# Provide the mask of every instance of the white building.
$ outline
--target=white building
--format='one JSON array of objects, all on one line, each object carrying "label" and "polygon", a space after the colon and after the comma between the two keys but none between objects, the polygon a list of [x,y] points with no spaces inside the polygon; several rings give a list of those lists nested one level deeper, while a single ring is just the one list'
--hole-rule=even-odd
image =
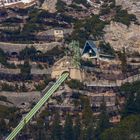
[{"label": "white building", "polygon": [[14,5],[15,5],[15,6],[19,4],[23,4],[24,6],[24,4],[28,4],[34,1],[35,0],[0,0],[0,7],[4,7],[2,6],[8,7]]}]

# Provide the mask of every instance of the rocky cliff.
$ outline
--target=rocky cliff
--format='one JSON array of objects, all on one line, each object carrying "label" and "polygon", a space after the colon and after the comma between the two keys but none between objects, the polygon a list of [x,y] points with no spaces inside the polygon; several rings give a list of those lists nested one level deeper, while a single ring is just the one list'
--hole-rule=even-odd
[{"label": "rocky cliff", "polygon": [[43,4],[42,5],[42,9],[49,11],[51,13],[55,13],[56,11],[56,6],[57,0],[45,0]]},{"label": "rocky cliff", "polygon": [[104,30],[106,32],[104,36],[105,41],[110,43],[116,51],[117,50],[121,50],[124,46],[128,50],[132,52],[132,51],[136,51],[140,52],[140,27],[139,25],[131,24],[128,28],[127,26],[120,23],[112,22],[111,23],[111,24],[106,26]]}]

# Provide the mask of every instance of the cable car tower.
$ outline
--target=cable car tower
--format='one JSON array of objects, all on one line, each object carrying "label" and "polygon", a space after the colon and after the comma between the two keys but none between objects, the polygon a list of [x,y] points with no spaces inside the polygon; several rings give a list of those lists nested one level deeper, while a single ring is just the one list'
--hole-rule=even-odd
[{"label": "cable car tower", "polygon": [[81,62],[81,56],[79,44],[79,41],[77,41],[73,40],[69,45],[69,49],[70,49],[72,53],[71,52],[72,56],[71,55],[72,59],[72,64],[75,68],[79,69],[81,65],[80,60]]}]

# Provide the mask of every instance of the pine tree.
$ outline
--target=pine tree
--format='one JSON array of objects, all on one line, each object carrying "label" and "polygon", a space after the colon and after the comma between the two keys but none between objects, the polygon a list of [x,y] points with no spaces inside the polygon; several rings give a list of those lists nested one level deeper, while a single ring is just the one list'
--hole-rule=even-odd
[{"label": "pine tree", "polygon": [[84,98],[83,103],[84,101],[84,107],[83,111],[82,124],[83,125],[82,128],[83,128],[82,132],[81,139],[86,140],[93,140],[94,136],[94,120],[93,113],[91,108],[89,99],[88,98]]},{"label": "pine tree", "polygon": [[71,116],[68,114],[67,114],[64,128],[64,140],[74,140],[74,135],[73,124]]},{"label": "pine tree", "polygon": [[79,114],[76,118],[75,122],[74,131],[74,140],[80,140],[81,130],[81,124]]},{"label": "pine tree", "polygon": [[99,119],[97,127],[97,131],[96,132],[97,138],[99,138],[99,135],[105,131],[105,129],[109,128],[110,127],[109,116],[106,109],[106,104],[103,98],[103,101],[100,107],[101,113],[99,117]]},{"label": "pine tree", "polygon": [[84,101],[83,107],[84,105],[83,114],[83,123],[85,128],[93,121],[92,108],[91,110],[89,99],[88,98],[84,98],[83,103]]},{"label": "pine tree", "polygon": [[46,136],[45,131],[43,127],[43,126],[39,128],[36,133],[37,133],[36,138],[35,136],[35,140],[46,140]]},{"label": "pine tree", "polygon": [[5,135],[7,131],[7,127],[4,119],[1,119],[0,122],[0,136]]},{"label": "pine tree", "polygon": [[60,124],[60,118],[59,113],[56,113],[54,119],[54,121],[52,125],[52,136],[51,134],[52,140],[62,140],[62,128]]},{"label": "pine tree", "polygon": [[121,66],[122,72],[125,76],[127,68],[127,56],[125,48],[124,47],[122,52],[118,52],[120,53],[118,54],[121,61]]}]

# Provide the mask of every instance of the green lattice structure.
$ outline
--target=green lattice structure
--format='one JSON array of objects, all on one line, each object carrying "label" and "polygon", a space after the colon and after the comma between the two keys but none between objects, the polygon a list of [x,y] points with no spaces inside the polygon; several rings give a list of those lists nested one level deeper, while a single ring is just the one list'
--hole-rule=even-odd
[{"label": "green lattice structure", "polygon": [[79,44],[79,41],[77,41],[73,40],[69,45],[69,49],[71,50],[72,54],[71,58],[72,56],[72,65],[77,68],[80,68],[81,63],[80,65],[81,56]]},{"label": "green lattice structure", "polygon": [[16,137],[25,126],[27,124],[28,124],[33,117],[48,100],[55,92],[60,86],[67,78],[69,75],[70,74],[66,72],[65,74],[64,72],[54,84],[45,94],[33,108],[34,109],[30,109],[32,110],[28,113],[27,114],[19,123],[15,129],[13,129],[13,130],[8,136],[6,139],[7,140],[12,140],[16,138]]}]

